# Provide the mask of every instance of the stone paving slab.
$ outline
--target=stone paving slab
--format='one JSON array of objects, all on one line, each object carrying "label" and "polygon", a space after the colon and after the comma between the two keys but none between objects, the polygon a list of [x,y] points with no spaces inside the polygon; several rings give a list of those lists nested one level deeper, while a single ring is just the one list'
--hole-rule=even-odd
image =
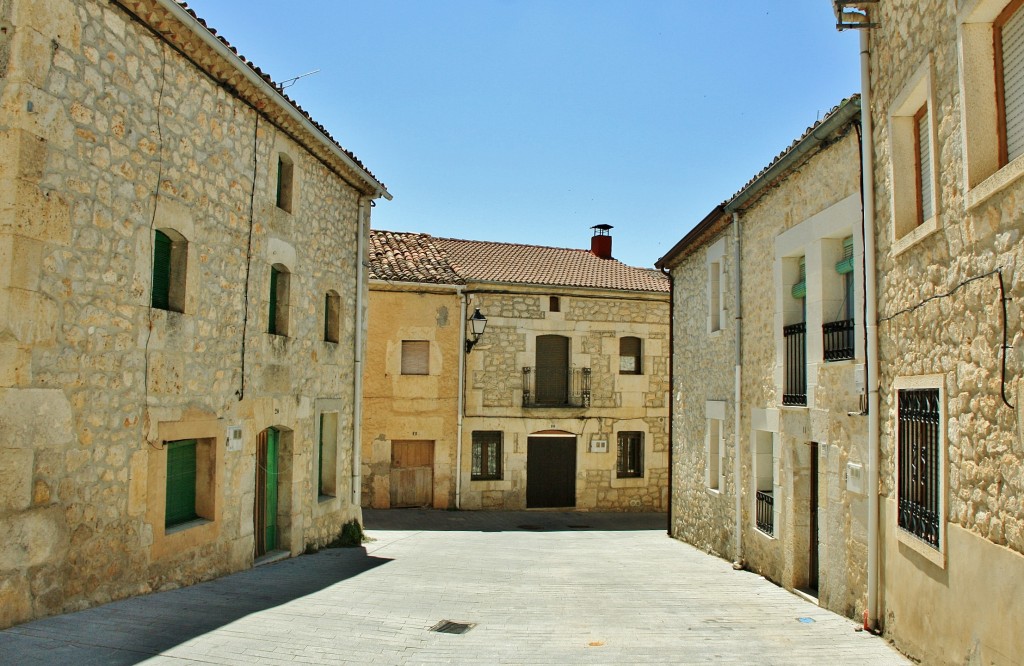
[{"label": "stone paving slab", "polygon": [[[749,572],[734,572],[728,563],[665,536],[665,515],[540,512],[447,512],[397,510],[364,512],[370,542],[360,549],[334,549],[275,563],[188,588],[131,599],[93,609],[25,624],[0,632],[0,664],[320,664],[327,663],[416,664],[482,663],[489,664],[911,664],[880,638],[856,631],[854,622],[821,609]],[[444,619],[476,625],[462,635],[431,632],[430,628]]]}]

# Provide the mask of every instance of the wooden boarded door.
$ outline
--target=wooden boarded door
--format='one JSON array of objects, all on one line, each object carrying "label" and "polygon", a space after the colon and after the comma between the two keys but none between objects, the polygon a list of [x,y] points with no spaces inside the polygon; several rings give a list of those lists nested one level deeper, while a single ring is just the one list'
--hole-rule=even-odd
[{"label": "wooden boarded door", "polygon": [[576,507],[575,487],[576,465],[576,439],[572,437],[529,437],[528,442],[527,460],[526,501],[527,508]]},{"label": "wooden boarded door", "polygon": [[390,504],[392,508],[432,506],[433,497],[433,476],[434,442],[417,440],[392,440],[392,450],[390,480]]},{"label": "wooden boarded door", "polygon": [[278,531],[277,527],[279,463],[278,457],[279,439],[279,431],[273,428],[268,428],[259,434],[257,440],[256,478],[254,516],[255,556],[259,557],[277,548],[278,542]]}]

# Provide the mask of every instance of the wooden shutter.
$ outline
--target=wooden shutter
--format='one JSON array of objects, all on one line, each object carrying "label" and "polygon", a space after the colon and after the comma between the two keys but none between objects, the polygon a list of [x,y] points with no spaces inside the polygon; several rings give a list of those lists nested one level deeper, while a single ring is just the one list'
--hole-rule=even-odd
[{"label": "wooden shutter", "polygon": [[798,282],[792,287],[791,292],[792,297],[796,299],[804,299],[806,296],[806,270],[805,257],[801,257],[799,261],[799,273]]},{"label": "wooden shutter", "polygon": [[567,337],[556,335],[543,335],[536,338],[536,387],[537,403],[562,405],[568,403],[568,367],[569,341]]},{"label": "wooden shutter", "polygon": [[925,104],[915,116],[915,141],[918,211],[918,225],[934,217],[934,200],[932,164],[930,133],[930,115]]},{"label": "wooden shutter", "polygon": [[1007,163],[1024,153],[1024,10],[1018,8],[1010,17],[1000,17],[999,38],[997,42],[1000,48],[1001,55],[998,66],[1001,71],[1002,104],[1000,110],[1004,132],[1005,158]]},{"label": "wooden shutter", "polygon": [[166,498],[165,507],[165,527],[169,527],[196,519],[195,503],[196,489],[196,439],[166,442],[167,464]]},{"label": "wooden shutter", "polygon": [[620,338],[620,374],[641,374],[641,338],[628,336]]},{"label": "wooden shutter", "polygon": [[413,340],[402,340],[401,374],[406,375],[429,375],[429,353],[430,345],[429,341]]},{"label": "wooden shutter", "polygon": [[166,310],[170,308],[169,298],[170,292],[172,242],[169,236],[158,230],[155,233],[152,284],[152,307]]}]

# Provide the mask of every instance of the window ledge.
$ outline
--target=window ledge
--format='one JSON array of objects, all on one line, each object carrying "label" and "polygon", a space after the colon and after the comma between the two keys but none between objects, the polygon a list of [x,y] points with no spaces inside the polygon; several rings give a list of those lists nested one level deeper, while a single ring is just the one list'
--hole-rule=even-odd
[{"label": "window ledge", "polygon": [[966,207],[968,211],[972,211],[992,197],[1019,180],[1024,174],[1024,154],[1002,167],[993,174],[966,192]]},{"label": "window ledge", "polygon": [[773,541],[777,540],[777,536],[769,534],[763,531],[759,528],[755,526],[754,532],[759,535],[766,540]]},{"label": "window ledge", "polygon": [[717,336],[721,335],[723,329],[719,328],[720,329],[712,330],[708,331],[708,336],[712,338],[719,337]]},{"label": "window ledge", "polygon": [[610,485],[611,488],[619,488],[642,487],[648,485],[648,482],[646,478],[642,476],[621,477],[613,476]]},{"label": "window ledge", "polygon": [[938,230],[938,216],[933,217],[919,225],[914,229],[895,241],[891,250],[891,255],[895,257],[906,251],[911,247]]},{"label": "window ledge", "polygon": [[324,504],[336,499],[336,496],[319,494],[317,500],[320,505]]},{"label": "window ledge", "polygon": [[722,491],[717,488],[712,488],[705,486],[705,492],[709,495],[714,497],[718,497],[722,495]]},{"label": "window ledge", "polygon": [[[946,568],[946,559],[945,552],[935,548],[929,544],[903,529],[897,525],[896,530],[897,542],[943,570]],[[946,535],[942,534],[941,538]]]},{"label": "window ledge", "polygon": [[212,523],[211,520],[203,518],[198,518],[196,519],[165,528],[164,534],[169,535],[184,531],[199,526]]}]

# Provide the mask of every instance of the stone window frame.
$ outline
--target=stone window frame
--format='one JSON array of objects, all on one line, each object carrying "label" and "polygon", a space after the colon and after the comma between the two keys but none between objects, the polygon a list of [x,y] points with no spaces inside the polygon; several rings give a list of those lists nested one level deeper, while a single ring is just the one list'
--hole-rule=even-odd
[{"label": "stone window frame", "polygon": [[[151,291],[151,308],[172,312],[185,313],[186,305],[189,241],[183,234],[171,227],[163,227],[154,229],[153,238],[153,257]],[[160,240],[158,234],[164,236],[169,244],[169,252],[165,266],[158,265],[157,256]],[[165,285],[166,293],[158,287],[158,281]],[[165,272],[167,275],[157,275]]]},{"label": "stone window frame", "polygon": [[[151,554],[154,560],[177,556],[183,551],[216,541],[219,536],[223,501],[223,466],[226,430],[222,420],[204,420],[200,421],[158,421],[155,439],[148,444],[146,518],[153,535]],[[197,519],[168,527],[165,523],[167,474],[167,453],[166,442],[196,440],[196,507]]]},{"label": "stone window frame", "polygon": [[705,469],[704,479],[706,490],[716,495],[725,491],[725,474],[726,462],[725,431],[726,401],[706,401],[705,406],[706,427],[705,436]]},{"label": "stone window frame", "polygon": [[707,321],[707,330],[710,335],[715,335],[723,329],[727,320],[725,266],[726,238],[720,238],[708,248],[706,257],[707,275],[706,295],[708,304]]},{"label": "stone window frame", "polygon": [[[896,501],[891,519],[897,540],[902,545],[941,569],[946,569],[948,535],[948,506],[947,495],[949,486],[948,479],[949,475],[946,431],[947,423],[945,381],[945,376],[941,374],[911,376],[899,376],[894,379],[892,386],[893,407],[892,411],[893,455],[894,459],[893,474],[893,496]],[[939,397],[939,425],[938,430],[939,440],[937,447],[939,458],[939,540],[939,548],[932,546],[899,526],[897,480],[901,469],[899,431],[898,391],[908,389],[937,389]]]},{"label": "stone window frame", "polygon": [[961,126],[964,155],[963,161],[966,207],[969,212],[1024,177],[1024,154],[1006,164],[1001,163],[1000,154],[1004,139],[1000,134],[1000,112],[997,106],[997,58],[995,44],[995,26],[1003,12],[1018,0],[965,0],[957,14],[960,75]]},{"label": "stone window frame", "polygon": [[[940,191],[935,111],[937,107],[934,96],[931,55],[929,55],[918,67],[894,101],[888,113],[888,127],[890,151],[891,207],[890,231],[891,253],[894,257],[940,229]],[[927,138],[929,147],[928,174],[921,163],[919,143],[920,134],[918,121],[923,115],[927,117]],[[924,203],[921,197],[924,189],[922,178],[927,178],[930,185],[930,206],[932,213],[926,220],[923,215]]]}]

